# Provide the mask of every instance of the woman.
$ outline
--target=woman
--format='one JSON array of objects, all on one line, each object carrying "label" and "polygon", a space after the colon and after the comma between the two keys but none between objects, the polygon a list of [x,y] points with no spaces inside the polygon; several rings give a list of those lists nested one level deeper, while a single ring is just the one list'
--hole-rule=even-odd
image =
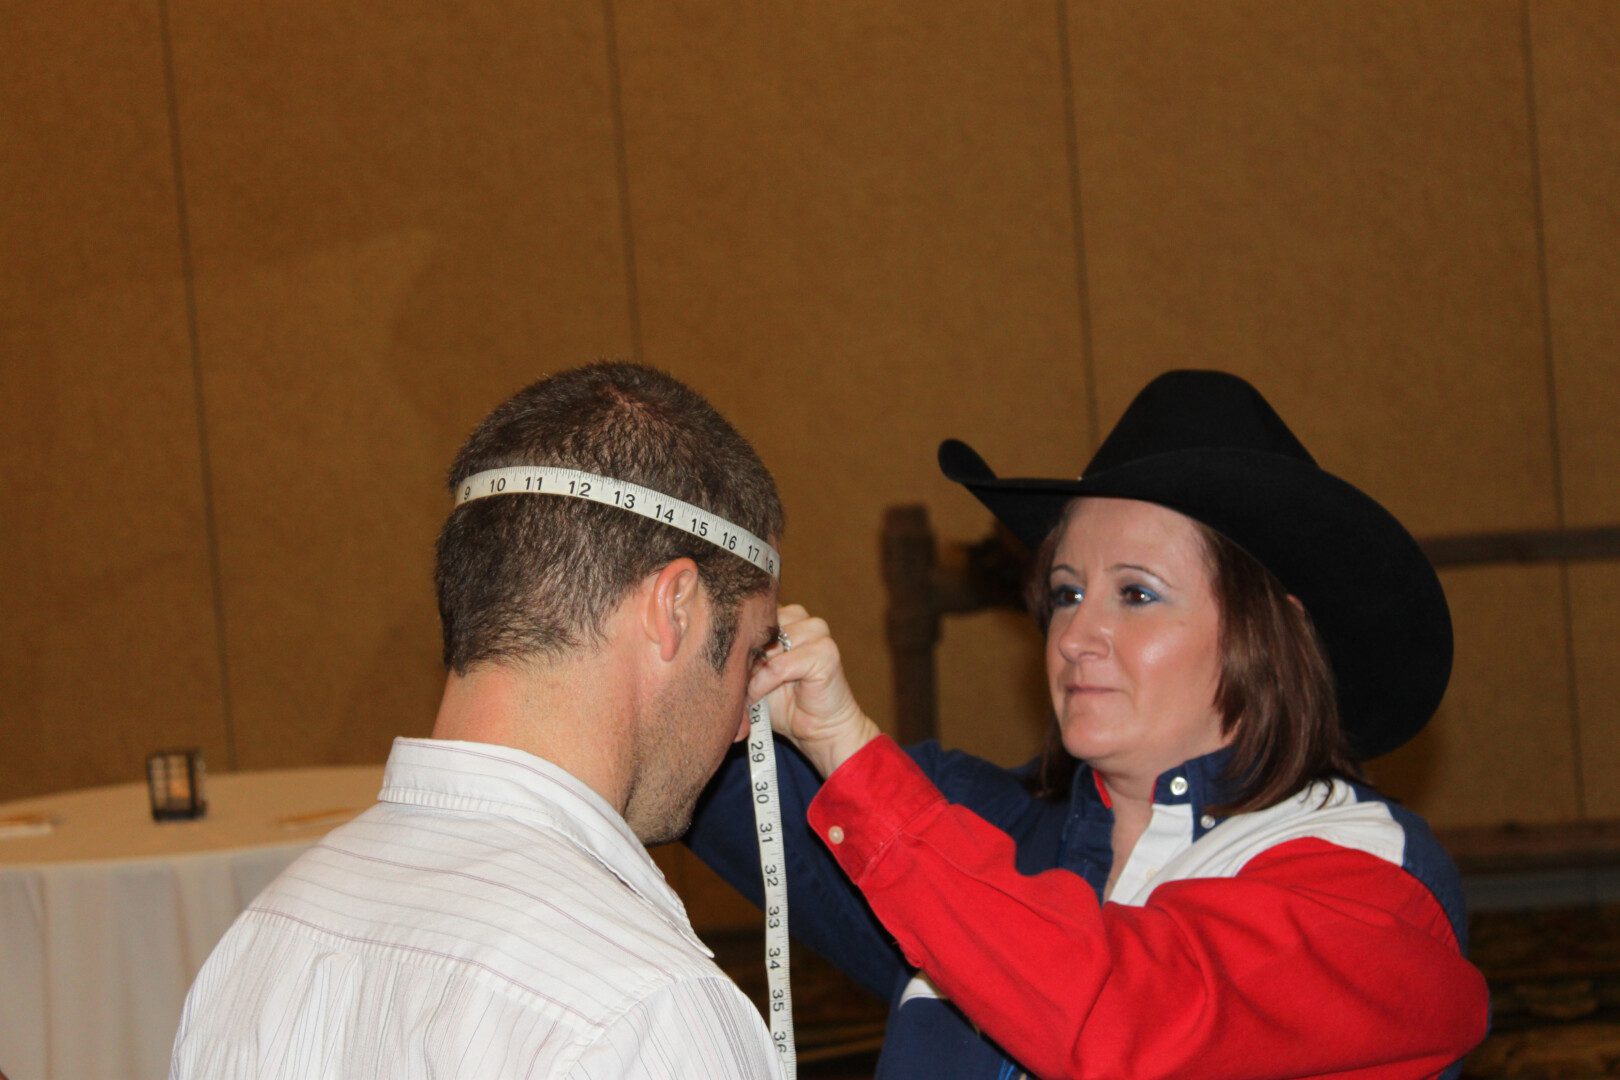
[{"label": "woman", "polygon": [[[1484,1036],[1489,1003],[1483,980],[1462,956],[1463,916],[1458,876],[1424,824],[1360,782],[1357,762],[1404,744],[1429,720],[1443,693],[1452,659],[1449,612],[1434,572],[1408,533],[1369,497],[1320,469],[1260,395],[1241,379],[1213,372],[1170,372],[1140,393],[1079,480],[1001,480],[963,443],[943,445],[940,464],[1038,553],[1036,587],[1056,729],[1041,767],[1022,778],[928,745],[905,754],[852,701],[825,625],[793,607],[781,611],[786,647],[755,674],[751,694],[772,694],[774,720],[825,782],[782,754],[787,817],[803,812],[818,837],[794,837],[792,924],[804,939],[894,1003],[879,1077],[1415,1077],[1443,1075]],[[740,885],[749,880],[734,827],[716,816],[741,816],[736,779],[728,775],[698,822],[693,847]]]}]

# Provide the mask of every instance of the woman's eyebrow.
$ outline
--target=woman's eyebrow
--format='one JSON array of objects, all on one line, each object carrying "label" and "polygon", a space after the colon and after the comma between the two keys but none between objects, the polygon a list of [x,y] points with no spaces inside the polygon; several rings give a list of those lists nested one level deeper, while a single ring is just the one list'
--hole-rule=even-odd
[{"label": "woman's eyebrow", "polygon": [[1161,573],[1143,565],[1130,563],[1118,563],[1109,568],[1111,572],[1128,571],[1135,571],[1153,578],[1169,587],[1175,587],[1173,583]]}]

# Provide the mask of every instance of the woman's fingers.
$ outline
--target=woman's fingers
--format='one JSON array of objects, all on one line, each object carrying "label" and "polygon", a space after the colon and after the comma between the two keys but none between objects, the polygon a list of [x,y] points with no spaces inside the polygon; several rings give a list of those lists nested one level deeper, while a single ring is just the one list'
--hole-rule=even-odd
[{"label": "woman's fingers", "polygon": [[[787,647],[780,641],[768,651],[765,661],[757,667],[750,680],[749,698],[756,700],[787,684],[796,684],[808,679],[817,680],[817,685],[804,688],[806,696],[803,706],[815,712],[819,693],[825,690],[825,683],[843,681],[841,662],[826,623],[819,619],[805,617],[798,619],[780,618],[779,623]],[[778,716],[780,722],[788,717]]]},{"label": "woman's fingers", "polygon": [[793,741],[825,775],[878,732],[876,727],[860,709],[847,682],[838,649],[824,620],[809,615],[801,605],[789,605],[779,609],[778,621],[784,640],[772,648],[749,682],[749,696],[753,701],[769,695],[773,729]]},{"label": "woman's fingers", "polygon": [[778,617],[779,637],[776,651],[787,651],[791,648],[806,644],[818,637],[828,636],[828,629],[825,621],[811,618],[802,606],[790,605],[779,609]]}]

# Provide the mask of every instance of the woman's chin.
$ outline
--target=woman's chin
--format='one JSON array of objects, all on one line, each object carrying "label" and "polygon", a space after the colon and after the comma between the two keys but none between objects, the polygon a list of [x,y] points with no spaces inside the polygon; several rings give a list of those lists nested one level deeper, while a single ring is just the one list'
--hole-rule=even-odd
[{"label": "woman's chin", "polygon": [[1083,726],[1066,724],[1063,731],[1063,746],[1071,756],[1094,766],[1115,756],[1124,748],[1120,740],[1106,732]]}]

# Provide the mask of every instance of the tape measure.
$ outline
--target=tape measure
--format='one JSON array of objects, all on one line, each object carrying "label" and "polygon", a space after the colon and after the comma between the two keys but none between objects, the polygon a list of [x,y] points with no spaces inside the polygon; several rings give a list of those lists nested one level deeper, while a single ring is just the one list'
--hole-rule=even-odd
[{"label": "tape measure", "polygon": [[538,494],[576,498],[622,509],[685,531],[730,552],[779,579],[780,556],[774,547],[750,532],[701,508],[642,486],[578,470],[547,466],[515,466],[480,472],[462,481],[457,493],[457,507],[474,499],[506,494]]},{"label": "tape measure", "polygon": [[785,849],[783,839],[773,737],[767,702],[761,700],[749,708],[749,736],[747,745],[751,799],[754,808],[755,830],[762,878],[765,919],[765,952],[770,1032],[787,1080],[796,1080],[796,1057],[790,977],[790,949]]},{"label": "tape measure", "polygon": [[[569,497],[616,507],[688,532],[730,552],[779,579],[780,557],[776,549],[752,533],[697,506],[632,483],[577,470],[548,466],[514,466],[480,472],[464,480],[457,491],[456,505],[491,496],[524,493]],[[796,1080],[796,1050],[791,992],[786,865],[773,739],[767,702],[761,700],[750,707],[748,745],[750,791],[763,887],[769,1028],[786,1080]]]}]

